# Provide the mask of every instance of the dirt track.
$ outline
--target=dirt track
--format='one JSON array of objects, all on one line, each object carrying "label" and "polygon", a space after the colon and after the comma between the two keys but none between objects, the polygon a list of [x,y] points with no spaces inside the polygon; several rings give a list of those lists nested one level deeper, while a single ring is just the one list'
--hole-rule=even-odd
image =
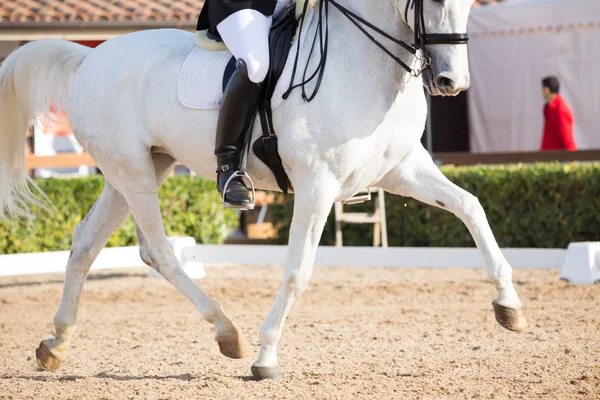
[{"label": "dirt track", "polygon": [[0,399],[121,399],[138,398],[161,399],[181,398],[240,399],[448,399],[487,398],[600,399],[600,284],[584,287],[558,281],[558,271],[515,271],[515,280],[531,326],[524,334],[509,333],[496,324],[491,305],[495,292],[482,270],[316,268],[310,288],[297,303],[285,327],[278,356],[285,376],[282,381],[251,382],[249,368],[258,353],[258,328],[274,298],[281,276],[281,268],[212,267],[200,285],[217,299],[245,333],[252,348],[248,359],[233,361],[220,356],[210,325],[202,321],[194,308],[164,281],[147,277],[142,269],[115,274],[93,274],[85,287],[78,330],[72,347],[61,370],[54,373],[36,371],[34,351],[40,340],[52,335],[52,318],[60,300],[63,277],[59,275],[0,279]]}]

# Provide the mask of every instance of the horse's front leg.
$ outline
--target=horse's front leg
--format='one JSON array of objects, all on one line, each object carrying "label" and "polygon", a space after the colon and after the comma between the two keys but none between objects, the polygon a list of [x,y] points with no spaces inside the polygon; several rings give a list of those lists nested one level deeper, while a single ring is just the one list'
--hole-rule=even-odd
[{"label": "horse's front leg", "polygon": [[495,239],[486,217],[485,213],[477,198],[449,181],[434,163],[430,156],[419,143],[409,154],[402,163],[389,173],[385,177],[379,184],[384,190],[400,195],[412,197],[425,203],[445,209],[451,212],[461,219],[470,232],[478,248],[482,253],[489,277],[495,285],[499,296],[492,302],[497,322],[506,329],[519,332],[527,328],[527,322],[522,310],[521,302],[512,283],[512,269],[503,255]]},{"label": "horse's front leg", "polygon": [[261,344],[259,357],[252,367],[252,373],[256,379],[276,379],[281,377],[277,359],[277,346],[281,336],[284,323],[295,301],[307,287],[311,276],[315,255],[323,229],[337,193],[337,181],[322,181],[317,184],[308,184],[296,191],[293,216],[290,232],[287,256],[285,264],[283,281],[275,301],[267,317],[261,326],[260,331]]}]

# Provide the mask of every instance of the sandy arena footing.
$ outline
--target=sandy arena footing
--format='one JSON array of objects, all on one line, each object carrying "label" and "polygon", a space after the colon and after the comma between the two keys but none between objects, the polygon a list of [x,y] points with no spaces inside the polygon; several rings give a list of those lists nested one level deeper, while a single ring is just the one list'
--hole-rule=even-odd
[{"label": "sandy arena footing", "polygon": [[199,281],[203,289],[221,303],[246,336],[250,346],[249,358],[233,361],[220,355],[211,325],[203,322],[194,308],[164,280],[146,277],[145,269],[92,273],[85,287],[77,331],[67,358],[58,372],[37,372],[35,350],[41,340],[53,336],[52,319],[60,301],[63,275],[28,276],[0,279],[0,399],[234,399],[509,399],[600,399],[600,285],[578,286],[559,280],[559,271],[517,270],[513,276],[530,325],[521,335],[506,331],[496,323],[491,303],[496,293],[483,270],[449,269],[316,268],[310,287],[296,304],[286,324],[279,348],[279,359],[284,377],[281,381],[251,381],[250,367],[258,353],[258,327],[268,312],[281,281],[282,271],[279,267],[208,266],[206,279]]}]

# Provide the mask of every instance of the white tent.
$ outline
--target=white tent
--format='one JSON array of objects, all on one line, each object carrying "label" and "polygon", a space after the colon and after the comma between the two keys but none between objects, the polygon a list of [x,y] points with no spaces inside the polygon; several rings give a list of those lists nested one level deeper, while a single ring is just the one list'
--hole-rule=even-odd
[{"label": "white tent", "polygon": [[512,0],[496,5],[474,8],[471,13],[468,30],[471,36],[469,47],[471,86],[469,93],[469,110],[471,130],[471,148],[473,152],[535,151],[540,148],[543,125],[543,100],[541,96],[541,78],[550,75],[556,75],[561,82],[561,93],[573,111],[575,119],[575,138],[579,149],[600,148],[600,0]]}]

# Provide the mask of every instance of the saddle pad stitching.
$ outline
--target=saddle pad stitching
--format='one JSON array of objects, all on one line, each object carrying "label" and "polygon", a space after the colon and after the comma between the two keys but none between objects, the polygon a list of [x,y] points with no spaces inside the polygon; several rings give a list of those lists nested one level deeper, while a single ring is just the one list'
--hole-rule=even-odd
[{"label": "saddle pad stitching", "polygon": [[[221,83],[214,85],[207,84],[211,78],[209,70],[224,70],[231,57],[230,51],[207,51],[194,47],[194,49],[189,53],[184,62],[181,69],[178,80],[178,97],[181,104],[190,109],[209,110],[219,109],[223,94]],[[213,68],[207,69],[203,74],[193,73],[199,67],[200,62],[212,65]],[[190,95],[190,91],[183,90],[190,87],[202,89],[194,96],[187,97]],[[200,105],[195,103],[198,99],[205,96],[208,93],[209,100]]]}]

